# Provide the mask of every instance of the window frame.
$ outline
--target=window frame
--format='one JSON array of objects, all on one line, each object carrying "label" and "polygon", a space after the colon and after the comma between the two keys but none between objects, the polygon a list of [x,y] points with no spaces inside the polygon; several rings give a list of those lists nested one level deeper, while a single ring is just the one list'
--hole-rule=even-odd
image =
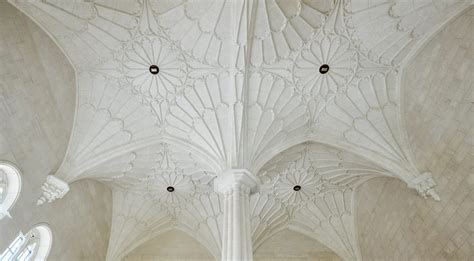
[{"label": "window frame", "polygon": [[38,260],[45,261],[49,255],[50,250],[52,246],[52,232],[47,224],[42,223],[35,226],[31,229],[25,234],[20,231],[18,235],[2,253],[0,256],[0,260],[5,261],[23,261]]},{"label": "window frame", "polygon": [[19,169],[12,163],[4,160],[0,160],[0,169],[5,175],[5,182],[1,182],[7,185],[3,187],[7,189],[1,193],[3,194],[0,197],[0,220],[6,216],[11,217],[9,212],[15,204],[19,197],[21,191],[22,185],[21,173]]}]

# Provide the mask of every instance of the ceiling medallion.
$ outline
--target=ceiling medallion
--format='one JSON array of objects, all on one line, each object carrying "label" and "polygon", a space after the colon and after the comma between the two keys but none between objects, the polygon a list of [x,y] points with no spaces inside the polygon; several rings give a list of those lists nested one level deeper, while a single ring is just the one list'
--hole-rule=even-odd
[{"label": "ceiling medallion", "polygon": [[190,177],[179,174],[183,171],[178,167],[176,166],[174,160],[170,159],[164,161],[174,161],[170,163],[173,166],[161,166],[161,168],[166,168],[166,171],[160,171],[154,174],[154,177],[146,182],[146,188],[150,193],[151,197],[158,202],[172,206],[185,202],[192,198],[196,191],[194,184]]},{"label": "ceiling medallion", "polygon": [[319,193],[319,187],[321,183],[320,177],[315,174],[315,170],[310,167],[299,166],[293,165],[279,172],[275,185],[273,189],[277,198],[291,206],[299,206],[306,203],[317,193]]},{"label": "ceiling medallion", "polygon": [[181,53],[173,48],[170,44],[157,37],[148,37],[142,36],[125,46],[123,60],[123,69],[127,80],[135,93],[147,99],[163,100],[172,97],[177,94],[187,80],[187,66]]},{"label": "ceiling medallion", "polygon": [[[325,64],[324,64],[320,66],[319,71],[321,74],[326,74],[329,70],[329,65]],[[150,69],[151,71],[151,66]]]},{"label": "ceiling medallion", "polygon": [[155,75],[159,73],[159,71],[160,71],[158,66],[156,65],[150,65],[149,70],[150,73]]},{"label": "ceiling medallion", "polygon": [[333,34],[327,35],[319,35],[315,40],[311,42],[302,49],[299,55],[295,60],[293,68],[293,79],[297,88],[301,90],[303,94],[312,97],[329,97],[347,84],[355,74],[358,63],[358,58],[356,49],[352,46],[351,42],[345,37]]}]

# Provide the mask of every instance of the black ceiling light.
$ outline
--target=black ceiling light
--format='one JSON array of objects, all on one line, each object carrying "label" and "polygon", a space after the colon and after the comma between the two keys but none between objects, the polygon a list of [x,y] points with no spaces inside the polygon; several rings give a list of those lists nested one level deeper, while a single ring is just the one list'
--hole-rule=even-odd
[{"label": "black ceiling light", "polygon": [[155,75],[159,73],[159,67],[156,65],[150,65],[149,70],[150,73]]},{"label": "black ceiling light", "polygon": [[320,66],[319,71],[321,74],[326,74],[329,70],[329,65],[325,64],[324,64]]},{"label": "black ceiling light", "polygon": [[168,192],[173,192],[175,190],[174,187],[170,186],[168,186],[167,189]]},{"label": "black ceiling light", "polygon": [[294,191],[300,191],[301,190],[301,186],[299,185],[295,185],[293,188]]}]

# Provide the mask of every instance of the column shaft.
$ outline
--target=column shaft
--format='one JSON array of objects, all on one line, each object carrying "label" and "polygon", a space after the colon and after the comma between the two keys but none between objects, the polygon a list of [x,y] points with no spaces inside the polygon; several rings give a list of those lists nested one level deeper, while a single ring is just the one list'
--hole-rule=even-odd
[{"label": "column shaft", "polygon": [[253,251],[251,239],[250,214],[250,194],[255,192],[258,184],[256,178],[246,171],[240,170],[232,170],[224,174],[216,179],[215,187],[216,191],[220,192],[224,199],[224,212],[221,260],[226,261],[248,261],[253,260]]}]

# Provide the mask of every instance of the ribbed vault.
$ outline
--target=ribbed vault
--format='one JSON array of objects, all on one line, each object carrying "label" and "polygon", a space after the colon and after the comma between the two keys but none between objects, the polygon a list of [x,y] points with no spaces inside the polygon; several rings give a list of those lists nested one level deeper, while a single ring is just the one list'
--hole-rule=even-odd
[{"label": "ribbed vault", "polygon": [[474,151],[474,120],[473,116],[474,86],[474,35],[472,31],[474,24],[474,8],[471,7],[452,19],[413,57],[404,71],[403,100],[407,132],[412,144],[417,166],[429,169],[438,183],[437,188],[441,196],[441,202],[427,202],[421,199],[397,180],[381,178],[374,179],[361,186],[357,198],[358,204],[357,226],[359,233],[361,251],[364,260],[372,260],[383,259],[388,256],[398,260],[470,260],[474,258]]},{"label": "ribbed vault", "polygon": [[[255,249],[276,232],[289,228],[303,233],[323,243],[344,259],[360,259],[354,225],[354,191],[363,181],[376,176],[388,176],[400,179],[423,195],[439,199],[430,175],[415,165],[401,116],[400,72],[405,60],[442,23],[468,6],[470,1],[381,1],[305,0],[159,1],[137,0],[109,1],[33,1],[9,0],[49,32],[71,60],[76,70],[77,84],[77,99],[75,120],[66,156],[55,176],[67,183],[86,178],[93,178],[108,182],[114,188],[114,210],[108,259],[115,260],[125,255],[141,243],[169,229],[180,229],[201,242],[217,259],[220,255],[222,230],[222,200],[212,188],[213,180],[227,169],[248,169],[260,179],[262,189],[250,199],[252,236]],[[323,73],[319,67],[327,63],[329,70]]]}]

